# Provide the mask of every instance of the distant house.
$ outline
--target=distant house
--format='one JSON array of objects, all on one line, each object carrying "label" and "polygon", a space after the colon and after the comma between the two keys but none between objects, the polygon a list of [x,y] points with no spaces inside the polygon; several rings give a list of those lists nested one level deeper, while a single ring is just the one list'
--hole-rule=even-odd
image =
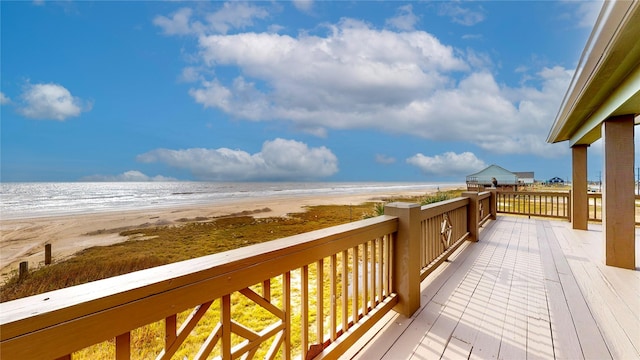
[{"label": "distant house", "polygon": [[553,177],[547,181],[547,184],[554,185],[564,185],[566,181],[559,177]]},{"label": "distant house", "polygon": [[497,165],[490,165],[490,166],[476,173],[467,176],[466,179],[468,190],[479,191],[492,187],[492,179],[495,178],[498,184],[497,188],[503,188],[507,187],[516,190],[518,183],[518,178],[516,174],[505,169]]},{"label": "distant house", "polygon": [[513,172],[515,173],[518,179],[518,183],[520,184],[527,185],[533,185],[534,183],[534,172]]}]

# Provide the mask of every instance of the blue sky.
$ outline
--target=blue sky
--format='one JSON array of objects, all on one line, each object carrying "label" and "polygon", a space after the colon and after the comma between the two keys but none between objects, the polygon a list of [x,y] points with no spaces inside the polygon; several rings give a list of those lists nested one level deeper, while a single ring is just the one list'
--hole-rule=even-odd
[{"label": "blue sky", "polygon": [[[464,181],[465,176],[494,163],[513,171],[534,171],[538,179],[570,176],[570,151],[567,143],[549,145],[545,140],[602,3],[598,2],[502,2],[301,1],[221,2],[155,1],[1,2],[1,181],[119,181],[136,180],[279,181]],[[597,142],[589,152],[589,179],[597,179],[602,160]]]}]

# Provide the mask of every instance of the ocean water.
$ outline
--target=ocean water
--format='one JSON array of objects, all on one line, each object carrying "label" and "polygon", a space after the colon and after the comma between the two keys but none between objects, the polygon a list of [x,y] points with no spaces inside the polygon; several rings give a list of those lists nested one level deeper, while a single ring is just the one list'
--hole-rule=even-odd
[{"label": "ocean water", "polygon": [[397,192],[404,191],[432,191],[442,187],[465,185],[456,183],[402,183],[380,182],[270,182],[247,183],[193,182],[71,182],[67,183],[0,183],[0,219],[14,219],[61,215],[158,208],[197,204],[214,204],[255,197],[324,195]]}]

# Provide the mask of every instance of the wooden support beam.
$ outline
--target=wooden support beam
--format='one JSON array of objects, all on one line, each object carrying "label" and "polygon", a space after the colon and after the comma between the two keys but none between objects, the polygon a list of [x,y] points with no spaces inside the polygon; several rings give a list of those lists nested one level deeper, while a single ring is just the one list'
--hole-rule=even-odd
[{"label": "wooden support beam", "polygon": [[572,197],[571,202],[572,206],[571,211],[571,218],[573,229],[586,230],[588,229],[588,219],[587,176],[587,151],[588,145],[574,145],[572,148]]},{"label": "wooden support beam", "polygon": [[634,163],[634,115],[629,115],[608,118],[602,125],[603,152],[603,183],[602,206],[603,229],[605,248],[605,264],[622,268],[635,269],[635,228]]}]

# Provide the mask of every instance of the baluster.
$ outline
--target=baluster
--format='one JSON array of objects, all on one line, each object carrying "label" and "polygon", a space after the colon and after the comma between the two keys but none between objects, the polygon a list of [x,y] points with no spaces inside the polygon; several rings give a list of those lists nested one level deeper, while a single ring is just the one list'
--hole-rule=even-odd
[{"label": "baluster", "polygon": [[168,316],[165,320],[165,349],[169,348],[170,345],[176,340],[177,334],[177,316],[175,313],[174,315]]},{"label": "baluster", "polygon": [[378,279],[377,275],[378,271],[378,259],[376,250],[378,241],[378,237],[372,241],[371,253],[372,251],[371,258],[372,265],[371,268],[371,279],[372,279],[371,283],[372,289],[371,288],[372,294],[371,307],[374,308],[377,306],[378,302],[377,293],[378,283]]},{"label": "baluster", "polygon": [[283,302],[285,314],[284,342],[284,359],[291,359],[291,272],[286,272],[283,276]]},{"label": "baluster", "polygon": [[228,294],[222,297],[221,309],[221,315],[220,317],[222,325],[222,359],[231,359],[231,352],[232,348],[231,343],[231,296]]},{"label": "baluster", "polygon": [[342,286],[341,296],[342,314],[342,333],[346,332],[349,326],[348,325],[348,251],[345,249],[342,253],[342,272],[341,276]]},{"label": "baluster", "polygon": [[309,325],[308,320],[309,315],[308,306],[309,299],[308,298],[309,281],[308,280],[308,265],[304,265],[302,269],[301,280],[301,345],[304,357],[306,358],[307,351],[309,350],[309,338],[308,329]]},{"label": "baluster", "polygon": [[316,293],[316,324],[317,340],[319,344],[324,344],[324,328],[323,330],[324,322],[324,310],[323,306],[324,298],[324,259],[317,260]]},{"label": "baluster", "polygon": [[369,251],[369,240],[363,244],[363,272],[362,276],[363,282],[363,315],[367,315],[369,311]]},{"label": "baluster", "polygon": [[131,355],[131,339],[130,332],[127,332],[116,337],[115,341],[116,345],[116,360],[129,360]]},{"label": "baluster", "polygon": [[359,246],[354,246],[352,252],[353,250],[352,269],[353,267],[352,276],[352,290],[353,294],[352,299],[352,317],[354,326],[358,322],[359,318],[359,271]]},{"label": "baluster", "polygon": [[337,255],[335,254],[331,256],[330,267],[330,297],[331,301],[330,312],[330,337],[332,341],[335,341],[337,337]]}]

